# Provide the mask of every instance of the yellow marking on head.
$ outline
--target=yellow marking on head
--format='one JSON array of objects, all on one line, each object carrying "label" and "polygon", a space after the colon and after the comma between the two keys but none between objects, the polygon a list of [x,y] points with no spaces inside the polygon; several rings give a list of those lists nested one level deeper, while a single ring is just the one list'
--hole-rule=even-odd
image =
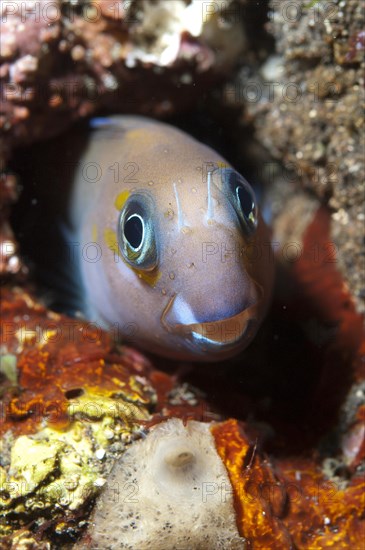
[{"label": "yellow marking on head", "polygon": [[109,228],[105,228],[104,235],[105,242],[108,248],[115,254],[122,258],[126,266],[127,266],[135,272],[139,278],[152,287],[156,285],[161,276],[161,272],[156,268],[151,271],[145,271],[134,267],[127,263],[119,248],[116,232]]},{"label": "yellow marking on head", "polygon": [[117,195],[114,204],[117,210],[119,211],[124,205],[128,198],[130,194],[130,192],[126,190]]},{"label": "yellow marking on head", "polygon": [[158,281],[161,277],[162,273],[156,268],[152,271],[145,271],[134,268],[130,266],[133,270],[138,276],[138,277],[150,286],[155,287]]},{"label": "yellow marking on head", "polygon": [[105,242],[107,246],[113,253],[118,255],[121,256],[120,250],[118,244],[116,233],[116,232],[109,228],[104,229],[104,236]]},{"label": "yellow marking on head", "polygon": [[92,227],[92,242],[97,242],[98,236],[98,228],[97,224],[93,224]]},{"label": "yellow marking on head", "polygon": [[156,132],[148,131],[144,128],[134,128],[136,129],[129,130],[126,136],[127,142],[134,142],[139,145],[141,144],[146,145],[152,146],[156,145]]}]

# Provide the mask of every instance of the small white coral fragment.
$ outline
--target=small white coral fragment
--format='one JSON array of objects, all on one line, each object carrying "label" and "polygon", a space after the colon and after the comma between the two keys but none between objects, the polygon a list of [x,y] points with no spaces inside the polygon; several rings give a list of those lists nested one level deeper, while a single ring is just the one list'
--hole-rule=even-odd
[{"label": "small white coral fragment", "polygon": [[[147,63],[152,63],[161,67],[166,67],[174,63],[178,56],[183,35],[187,32],[196,38],[201,37],[203,43],[208,44],[216,54],[218,66],[223,69],[223,63],[230,65],[235,62],[245,46],[245,39],[241,23],[241,19],[238,7],[230,0],[222,2],[202,2],[202,0],[156,0],[152,2],[148,0],[134,0],[136,1],[127,3],[135,14],[129,16],[135,23],[131,28],[131,33],[135,46],[128,54],[126,63],[128,67],[133,67],[137,60]],[[232,21],[228,23],[229,11],[232,16]]]},{"label": "small white coral fragment", "polygon": [[171,419],[154,428],[144,440],[134,442],[114,467],[97,502],[84,543],[80,543],[78,548],[109,549],[123,548],[145,550],[228,549],[245,549],[245,541],[237,532],[231,485],[225,468],[215,448],[214,441],[208,424],[191,421],[185,426],[180,419]]}]

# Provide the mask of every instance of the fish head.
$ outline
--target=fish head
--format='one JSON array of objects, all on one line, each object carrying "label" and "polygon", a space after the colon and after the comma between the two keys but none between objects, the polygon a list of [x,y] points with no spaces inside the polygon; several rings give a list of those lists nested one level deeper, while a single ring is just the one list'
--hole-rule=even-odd
[{"label": "fish head", "polygon": [[[92,276],[94,287],[103,287],[94,304],[109,326],[117,324],[122,334],[134,327],[135,344],[154,353],[177,359],[204,361],[223,360],[237,353],[248,345],[254,336],[266,311],[271,291],[273,269],[269,233],[259,213],[255,194],[248,182],[215,151],[176,130],[162,138],[151,130],[146,138],[146,130],[136,129],[129,140],[129,163],[138,167],[137,180],[128,186],[109,185],[109,191],[100,196],[98,225],[103,227],[101,273]],[[144,146],[141,154],[141,142]]]}]

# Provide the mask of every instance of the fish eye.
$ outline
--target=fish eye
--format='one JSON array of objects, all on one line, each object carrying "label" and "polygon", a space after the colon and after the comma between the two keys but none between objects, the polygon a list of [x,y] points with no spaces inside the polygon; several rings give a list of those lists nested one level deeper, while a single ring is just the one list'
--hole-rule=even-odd
[{"label": "fish eye", "polygon": [[236,195],[238,204],[245,221],[250,228],[255,229],[257,224],[257,214],[256,209],[255,198],[252,191],[245,186],[241,185],[236,187]]},{"label": "fish eye", "polygon": [[247,181],[236,171],[230,168],[224,168],[222,171],[222,180],[226,187],[228,187],[225,192],[228,192],[230,200],[235,209],[243,229],[250,235],[256,230],[258,219],[258,210],[255,195],[253,190]]},{"label": "fish eye", "polygon": [[144,226],[144,222],[140,215],[136,214],[132,214],[129,218],[125,220],[124,227],[124,236],[129,245],[134,251],[138,251],[143,243],[144,235],[145,231]]},{"label": "fish eye", "polygon": [[153,270],[157,265],[157,249],[155,235],[153,214],[154,210],[152,200],[146,195],[136,193],[130,196],[120,213],[118,237],[119,247],[124,258],[129,265],[136,268],[146,270]]}]

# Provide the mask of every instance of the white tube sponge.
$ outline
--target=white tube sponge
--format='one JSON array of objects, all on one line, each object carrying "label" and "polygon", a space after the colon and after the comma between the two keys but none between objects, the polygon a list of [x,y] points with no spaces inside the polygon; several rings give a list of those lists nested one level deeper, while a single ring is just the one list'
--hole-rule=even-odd
[{"label": "white tube sponge", "polygon": [[114,467],[93,512],[84,544],[79,544],[79,548],[105,549],[172,550],[207,549],[211,550],[246,549],[245,540],[238,535],[230,481],[225,468],[217,452],[208,424],[191,421],[185,426],[180,419],[171,419],[156,426],[144,440],[133,443]]}]

